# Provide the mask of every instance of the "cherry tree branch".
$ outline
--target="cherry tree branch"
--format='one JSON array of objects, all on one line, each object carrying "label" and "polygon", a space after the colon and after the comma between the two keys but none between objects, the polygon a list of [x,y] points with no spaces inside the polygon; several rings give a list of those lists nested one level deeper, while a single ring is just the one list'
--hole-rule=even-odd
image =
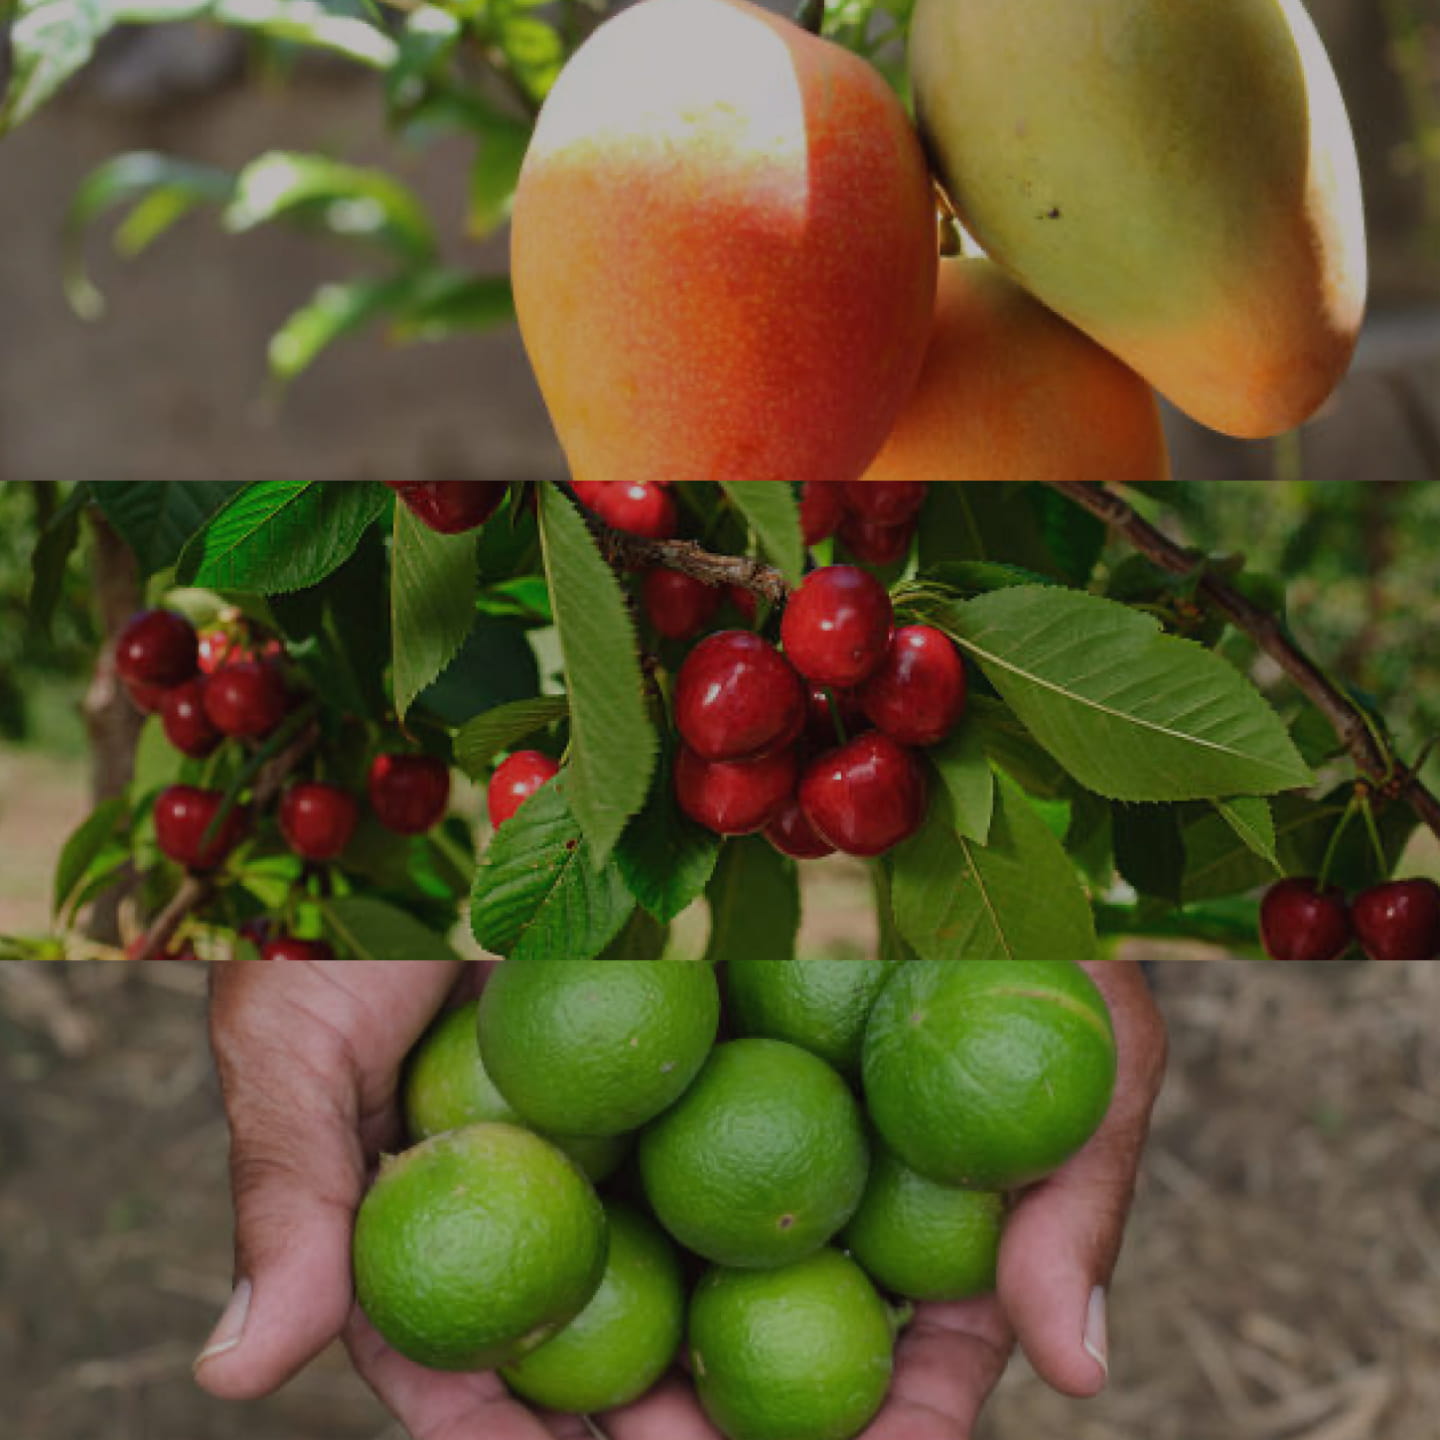
[{"label": "cherry tree branch", "polygon": [[1440,837],[1440,799],[1425,786],[1418,773],[1397,761],[1363,711],[1298,646],[1285,624],[1275,615],[1258,606],[1206,565],[1206,556],[1180,546],[1142,517],[1124,498],[1105,486],[1074,482],[1051,482],[1052,488],[1100,520],[1159,568],[1178,576],[1197,577],[1197,593],[1232,624],[1253,639],[1325,716],[1365,781],[1383,798],[1405,801],[1429,829]]},{"label": "cherry tree branch", "polygon": [[790,587],[782,572],[760,561],[711,553],[697,542],[676,540],[656,541],[625,534],[597,524],[595,528],[603,554],[612,567],[640,569],[659,566],[683,573],[714,587],[736,586],[777,605],[782,605],[789,599]]}]

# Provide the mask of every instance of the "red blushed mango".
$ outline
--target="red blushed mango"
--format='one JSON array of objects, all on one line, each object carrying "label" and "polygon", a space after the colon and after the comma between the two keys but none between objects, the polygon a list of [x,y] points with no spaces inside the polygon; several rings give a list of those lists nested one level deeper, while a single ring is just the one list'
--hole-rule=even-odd
[{"label": "red blushed mango", "polygon": [[512,274],[522,336],[575,480],[842,480],[858,478],[878,452],[919,373],[930,325],[938,264],[933,193],[921,147],[907,115],[873,66],[742,0],[647,0],[600,27],[562,73],[544,107],[520,177],[513,213]]},{"label": "red blushed mango", "polygon": [[1156,399],[1148,384],[1097,344],[1035,300],[988,260],[946,260],[941,266],[935,323],[921,379],[880,455],[863,478],[874,481],[1070,481],[1153,482],[1169,479],[1168,455]]}]

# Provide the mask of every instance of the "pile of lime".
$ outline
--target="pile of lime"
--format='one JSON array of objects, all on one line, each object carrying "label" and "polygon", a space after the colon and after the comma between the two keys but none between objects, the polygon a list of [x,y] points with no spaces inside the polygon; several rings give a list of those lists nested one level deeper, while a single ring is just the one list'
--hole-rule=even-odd
[{"label": "pile of lime", "polygon": [[890,1389],[897,1338],[915,1303],[965,1300],[992,1291],[1009,1195],[1055,1171],[1091,1139],[1111,1105],[1117,1054],[1107,1004],[1083,968],[1067,962],[838,962],[732,961],[721,974],[700,962],[505,962],[478,1001],[444,1016],[418,1046],[404,1077],[404,1106],[414,1148],[386,1160],[356,1222],[355,1267],[359,1302],[382,1336],[414,1362],[447,1371],[498,1370],[518,1397],[545,1410],[592,1415],[642,1399],[684,1357],[704,1411],[730,1440],[853,1440],[878,1414]]}]

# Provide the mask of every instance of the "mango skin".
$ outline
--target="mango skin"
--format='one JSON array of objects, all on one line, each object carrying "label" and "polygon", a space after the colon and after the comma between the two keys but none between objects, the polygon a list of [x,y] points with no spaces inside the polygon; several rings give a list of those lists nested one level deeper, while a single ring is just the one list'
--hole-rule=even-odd
[{"label": "mango skin", "polygon": [[1171,478],[1167,448],[1155,394],[1141,378],[1093,341],[1039,303],[988,259],[955,259],[942,261],[934,327],[921,378],[888,441],[864,480],[982,482],[1009,481],[1149,483]]},{"label": "mango skin", "polygon": [[855,480],[878,451],[920,371],[932,312],[938,262],[934,193],[922,147],[908,116],[873,66],[741,0],[647,0],[602,25],[568,64],[546,102],[522,170],[513,210],[512,277],[522,337],[575,480]]},{"label": "mango skin", "polygon": [[986,251],[1038,297],[1123,359],[1186,413],[1211,428],[1242,438],[1264,438],[1293,428],[1318,410],[1348,369],[1365,311],[1367,264],[1359,169],[1344,103],[1323,45],[1297,0],[917,0],[909,53],[919,120],[935,165],[961,219]]}]

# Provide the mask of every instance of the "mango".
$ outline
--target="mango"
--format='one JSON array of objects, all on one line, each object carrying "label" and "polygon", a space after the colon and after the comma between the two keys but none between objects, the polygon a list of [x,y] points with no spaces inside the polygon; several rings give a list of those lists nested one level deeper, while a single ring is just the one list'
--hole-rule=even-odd
[{"label": "mango", "polygon": [[576,52],[547,99],[522,167],[513,210],[512,279],[523,341],[575,481],[856,480],[877,453],[920,373],[933,309],[938,261],[935,195],[920,141],[905,110],[873,66],[833,44],[741,0],[648,0],[604,23]]},{"label": "mango", "polygon": [[1298,0],[917,0],[908,52],[919,122],[944,187],[968,231],[1027,289],[1128,363],[1182,410],[1212,429],[1248,439],[1274,435],[1299,425],[1320,407],[1347,371],[1363,318],[1367,284],[1364,216],[1354,142],[1340,90],[1322,43]]},{"label": "mango", "polygon": [[1167,449],[1155,394],[1141,378],[1089,338],[1043,306],[988,259],[946,259],[941,265],[935,322],[920,381],[883,450],[864,478],[877,481],[1012,481],[1145,483],[1169,479]]}]

